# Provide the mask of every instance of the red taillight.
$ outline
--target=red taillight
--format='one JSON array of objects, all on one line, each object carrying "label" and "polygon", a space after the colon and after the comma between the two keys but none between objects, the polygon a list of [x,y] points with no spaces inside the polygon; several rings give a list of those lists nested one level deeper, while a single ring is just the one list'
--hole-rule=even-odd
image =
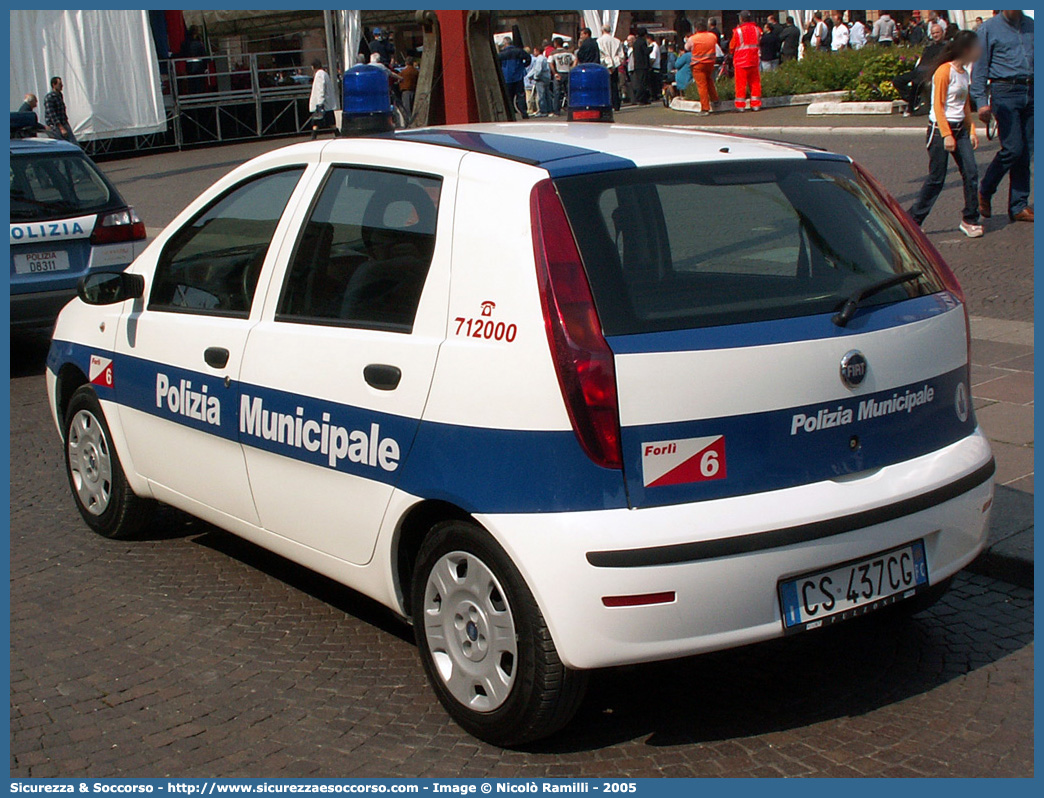
[{"label": "red taillight", "polygon": [[549,179],[535,185],[530,196],[534,247],[538,281],[548,340],[565,404],[574,430],[581,445],[590,458],[601,467],[622,469],[619,417],[613,355],[602,334],[591,291],[573,235],[557,192]]},{"label": "red taillight", "polygon": [[946,289],[960,301],[964,310],[966,326],[966,336],[969,364],[971,360],[971,342],[970,319],[964,294],[957,278],[942,256],[924,233],[922,229],[881,184],[877,180],[858,164],[853,164],[854,169],[870,186],[900,221],[905,229],[915,241]]},{"label": "red taillight", "polygon": [[132,207],[115,212],[100,214],[95,225],[91,238],[91,243],[95,245],[108,244],[142,240],[146,239],[146,231],[145,226]]}]

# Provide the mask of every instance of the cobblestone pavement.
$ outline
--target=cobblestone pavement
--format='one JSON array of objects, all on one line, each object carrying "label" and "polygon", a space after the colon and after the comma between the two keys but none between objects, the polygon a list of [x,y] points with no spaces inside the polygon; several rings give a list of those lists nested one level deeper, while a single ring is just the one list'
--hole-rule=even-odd
[{"label": "cobblestone pavement", "polygon": [[868,622],[736,651],[597,674],[578,718],[564,733],[528,751],[504,751],[476,742],[449,721],[424,681],[409,629],[367,599],[221,531],[167,510],[146,542],[112,542],[89,533],[76,512],[62,471],[60,448],[44,400],[39,351],[27,344],[16,354],[12,383],[12,655],[11,769],[15,776],[290,776],[411,776],[978,775],[1031,776],[1033,751],[1033,593],[983,576],[962,574],[941,605],[911,621]]}]

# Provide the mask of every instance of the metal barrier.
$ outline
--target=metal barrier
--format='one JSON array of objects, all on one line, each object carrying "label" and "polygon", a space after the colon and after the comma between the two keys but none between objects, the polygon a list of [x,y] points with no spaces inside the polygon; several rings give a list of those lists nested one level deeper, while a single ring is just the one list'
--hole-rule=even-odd
[{"label": "metal barrier", "polygon": [[[180,58],[159,61],[167,130],[146,135],[85,141],[84,146],[91,155],[117,154],[158,149],[183,149],[191,146],[298,134],[307,129],[310,117],[308,106],[312,79],[310,66],[293,64],[303,60],[301,50],[237,55],[215,55],[200,59]],[[291,66],[276,66],[282,60]]]}]

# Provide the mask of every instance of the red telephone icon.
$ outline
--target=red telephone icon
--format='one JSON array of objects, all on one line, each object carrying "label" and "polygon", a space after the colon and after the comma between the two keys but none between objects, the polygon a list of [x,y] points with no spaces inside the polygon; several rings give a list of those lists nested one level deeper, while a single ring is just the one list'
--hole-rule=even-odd
[{"label": "red telephone icon", "polygon": [[488,317],[492,315],[492,312],[495,307],[495,303],[491,301],[485,301],[481,303],[481,315],[484,317]]}]

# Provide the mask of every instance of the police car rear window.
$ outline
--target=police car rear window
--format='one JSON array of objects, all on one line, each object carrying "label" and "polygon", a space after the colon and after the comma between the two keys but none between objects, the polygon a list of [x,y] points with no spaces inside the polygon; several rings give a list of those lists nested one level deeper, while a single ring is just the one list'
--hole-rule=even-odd
[{"label": "police car rear window", "polygon": [[733,324],[833,312],[851,293],[891,275],[920,270],[923,276],[873,295],[861,305],[883,304],[942,290],[943,286],[915,242],[881,200],[845,161],[782,160],[722,165],[688,165],[627,170],[562,178],[555,180],[584,261],[605,335],[619,335]]},{"label": "police car rear window", "polygon": [[42,221],[101,212],[122,204],[120,198],[92,163],[81,154],[70,153],[57,155],[17,156],[10,158],[10,217],[12,222]]}]

